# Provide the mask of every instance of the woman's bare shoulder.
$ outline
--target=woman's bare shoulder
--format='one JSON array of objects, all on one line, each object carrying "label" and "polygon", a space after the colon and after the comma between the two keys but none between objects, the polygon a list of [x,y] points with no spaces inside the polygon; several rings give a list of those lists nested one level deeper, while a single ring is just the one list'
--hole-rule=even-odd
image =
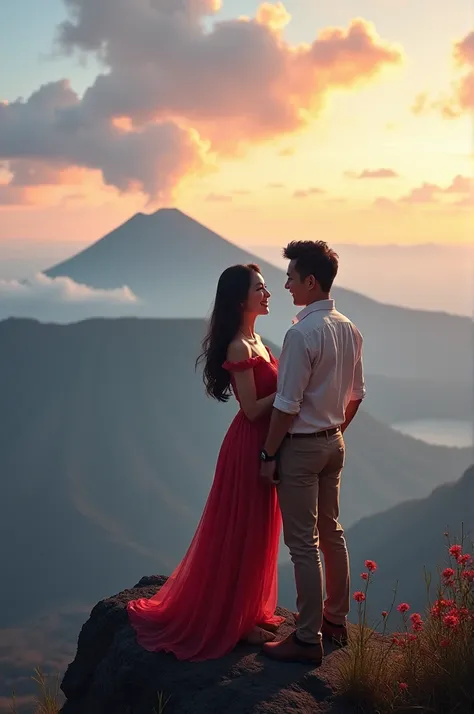
[{"label": "woman's bare shoulder", "polygon": [[227,352],[227,360],[231,362],[237,362],[246,360],[252,356],[252,352],[250,347],[243,339],[239,338],[235,338],[229,345]]}]

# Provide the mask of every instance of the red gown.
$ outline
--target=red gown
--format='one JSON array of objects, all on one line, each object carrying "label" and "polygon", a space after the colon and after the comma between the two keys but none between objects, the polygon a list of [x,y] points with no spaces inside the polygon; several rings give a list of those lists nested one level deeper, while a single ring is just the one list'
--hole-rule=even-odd
[{"label": "red gown", "polygon": [[[147,650],[171,652],[180,660],[199,661],[221,657],[230,651],[258,623],[280,624],[285,619],[274,615],[277,602],[277,562],[281,521],[276,489],[259,478],[259,452],[263,445],[269,425],[269,414],[251,423],[240,409],[228,430],[220,449],[214,479],[204,511],[188,551],[169,579],[151,599],[141,598],[128,603],[129,620],[136,631],[138,643]],[[224,362],[224,368],[231,372],[253,369],[258,400],[276,391],[277,361],[269,351],[270,363],[259,355],[240,362]],[[233,380],[234,393],[238,397]]]}]

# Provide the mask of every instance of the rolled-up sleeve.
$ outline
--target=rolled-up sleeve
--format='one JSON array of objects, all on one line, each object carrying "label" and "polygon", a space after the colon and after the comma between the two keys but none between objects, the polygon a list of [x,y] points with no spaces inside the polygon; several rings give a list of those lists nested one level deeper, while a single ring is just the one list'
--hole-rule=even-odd
[{"label": "rolled-up sleeve", "polygon": [[360,339],[360,348],[358,360],[355,364],[354,369],[354,373],[353,386],[351,396],[351,401],[362,400],[366,394],[366,390],[364,374],[362,352],[362,339]]},{"label": "rolled-up sleeve", "polygon": [[312,367],[312,359],[303,334],[299,330],[291,329],[286,333],[279,361],[277,393],[274,402],[274,407],[282,412],[295,415],[299,413],[303,399],[304,391],[310,379]]}]

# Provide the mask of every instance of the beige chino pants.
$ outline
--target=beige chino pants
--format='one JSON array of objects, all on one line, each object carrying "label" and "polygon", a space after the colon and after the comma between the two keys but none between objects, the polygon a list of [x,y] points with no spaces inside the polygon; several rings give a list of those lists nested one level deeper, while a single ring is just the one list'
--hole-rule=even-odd
[{"label": "beige chino pants", "polygon": [[[297,637],[303,642],[316,643],[321,641],[322,614],[335,625],[345,624],[350,605],[349,560],[342,526],[338,523],[341,476],[345,458],[345,447],[342,433],[329,436],[286,437],[279,452],[278,473],[280,483],[277,488],[283,523],[284,540],[289,550],[294,567],[297,595],[297,607],[299,614]],[[326,588],[326,598],[323,605],[323,578],[320,549],[324,556]]]}]

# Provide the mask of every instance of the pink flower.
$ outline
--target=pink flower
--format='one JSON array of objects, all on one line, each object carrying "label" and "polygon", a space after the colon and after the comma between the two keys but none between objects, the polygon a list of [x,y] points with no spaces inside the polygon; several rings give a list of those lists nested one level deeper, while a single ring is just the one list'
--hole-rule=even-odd
[{"label": "pink flower", "polygon": [[365,562],[365,566],[370,572],[374,572],[377,568],[377,564],[372,560],[366,560]]},{"label": "pink flower", "polygon": [[408,689],[408,684],[404,682],[399,682],[399,689],[402,691],[407,691]]},{"label": "pink flower", "polygon": [[451,545],[448,551],[450,555],[457,559],[458,558],[462,555],[462,546],[457,544],[457,545]]},{"label": "pink flower", "polygon": [[410,605],[408,603],[402,602],[404,603],[399,604],[397,608],[397,610],[401,613],[405,613],[410,609]]},{"label": "pink flower", "polygon": [[446,580],[451,579],[455,574],[455,570],[454,572],[453,568],[447,567],[449,568],[444,569],[442,573],[442,577]]},{"label": "pink flower", "polygon": [[368,580],[369,576],[368,573],[363,572],[362,574],[361,572],[361,578],[364,580]]},{"label": "pink flower", "polygon": [[366,598],[365,594],[361,591],[357,591],[353,593],[353,598],[355,601],[360,603],[366,600]]}]

